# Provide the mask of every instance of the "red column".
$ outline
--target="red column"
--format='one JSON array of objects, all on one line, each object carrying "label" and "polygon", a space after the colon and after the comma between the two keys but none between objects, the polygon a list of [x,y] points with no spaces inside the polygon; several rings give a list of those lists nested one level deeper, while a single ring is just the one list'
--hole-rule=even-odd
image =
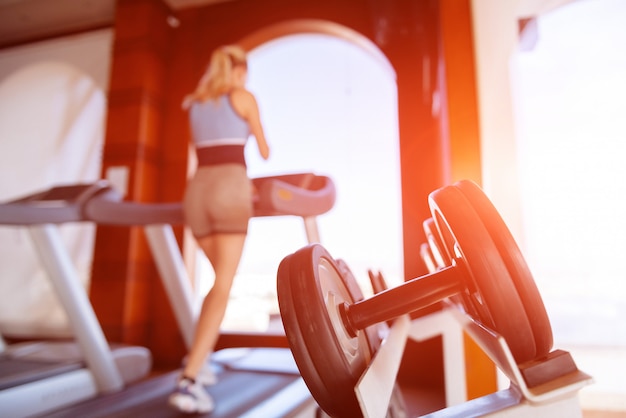
[{"label": "red column", "polygon": [[[444,129],[449,140],[450,174],[451,181],[469,179],[481,183],[481,163],[477,89],[476,84],[472,21],[470,0],[440,0],[441,32],[445,82],[445,94],[443,98],[445,113]],[[492,393],[497,390],[497,378],[495,365],[474,342],[466,334],[464,339],[465,351],[467,394],[469,400]]]},{"label": "red column", "polygon": [[[165,199],[180,200],[180,178],[184,179],[184,161],[180,163],[181,152],[171,152],[172,144],[165,146],[162,128],[164,121],[164,109],[171,29],[165,21],[170,11],[161,0],[118,0],[116,7],[115,32],[108,109],[106,138],[103,155],[103,175],[112,167],[124,167],[129,171],[126,200],[138,202],[158,202]],[[179,362],[184,352],[181,338],[175,325],[169,304],[165,298],[142,228],[99,226],[97,233],[90,296],[108,340],[146,346],[151,349],[156,364]],[[181,139],[180,147],[186,149],[185,139]],[[177,177],[172,171],[182,171]]]},{"label": "red column", "polygon": [[399,1],[381,4],[373,11],[375,18],[379,20],[374,37],[381,48],[387,55],[396,71],[398,90],[398,112],[402,190],[404,257],[404,271],[407,279],[423,275],[427,272],[419,256],[419,247],[425,240],[421,223],[430,216],[427,198],[429,193],[444,184],[447,172],[446,149],[447,145],[441,131],[441,50],[439,20],[439,2],[435,0]]}]

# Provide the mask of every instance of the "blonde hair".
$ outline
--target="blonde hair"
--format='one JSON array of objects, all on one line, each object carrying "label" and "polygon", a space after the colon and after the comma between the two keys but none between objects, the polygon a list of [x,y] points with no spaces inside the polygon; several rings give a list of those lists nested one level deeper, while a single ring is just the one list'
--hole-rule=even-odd
[{"label": "blonde hair", "polygon": [[215,99],[224,94],[228,93],[232,87],[232,69],[242,65],[247,67],[247,57],[244,49],[236,45],[228,45],[218,48],[212,53],[208,68],[201,78],[195,90],[184,98],[182,105],[184,109],[189,108],[194,101],[203,101]]}]

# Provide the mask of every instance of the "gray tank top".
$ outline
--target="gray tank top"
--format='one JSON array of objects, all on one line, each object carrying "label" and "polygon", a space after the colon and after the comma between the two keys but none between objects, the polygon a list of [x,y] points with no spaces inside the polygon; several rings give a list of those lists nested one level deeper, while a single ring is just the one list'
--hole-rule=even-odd
[{"label": "gray tank top", "polygon": [[244,146],[250,134],[249,127],[246,121],[239,116],[235,111],[232,106],[228,95],[223,95],[215,101],[210,100],[203,102],[194,102],[190,109],[190,124],[194,143],[197,148],[211,147],[223,145],[237,145]]}]

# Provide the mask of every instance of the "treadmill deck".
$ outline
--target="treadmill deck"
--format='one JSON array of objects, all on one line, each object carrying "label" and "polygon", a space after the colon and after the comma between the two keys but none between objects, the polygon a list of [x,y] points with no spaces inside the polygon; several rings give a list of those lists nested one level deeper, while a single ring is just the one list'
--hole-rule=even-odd
[{"label": "treadmill deck", "polygon": [[[294,415],[307,408],[316,407],[314,400],[307,392],[305,397],[291,396],[283,396],[279,401],[276,395],[293,388],[302,393],[301,387],[306,388],[302,382],[290,350],[282,348],[260,348],[248,349],[235,348],[221,350],[215,353],[212,360],[212,365],[218,377],[218,384],[206,388],[215,401],[216,407],[212,412],[199,416],[215,418],[227,418],[242,417],[253,412],[258,406],[276,397],[276,416],[285,416]],[[135,384],[120,392],[99,397],[56,412],[47,414],[46,417],[63,417],[76,416],[96,418],[149,416],[158,418],[167,417],[190,416],[179,412],[168,406],[167,399],[174,389],[181,370],[177,370]]]}]

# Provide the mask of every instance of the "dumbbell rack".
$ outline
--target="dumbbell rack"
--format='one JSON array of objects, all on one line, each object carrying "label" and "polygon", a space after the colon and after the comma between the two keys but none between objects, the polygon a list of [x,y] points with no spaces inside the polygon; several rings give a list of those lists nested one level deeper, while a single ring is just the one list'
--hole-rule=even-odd
[{"label": "dumbbell rack", "polygon": [[[395,320],[372,361],[361,377],[355,389],[364,417],[385,417],[407,337],[419,341],[439,335],[443,337],[446,408],[424,416],[433,418],[452,417],[466,418],[480,416],[517,418],[532,416],[537,418],[558,416],[583,417],[578,400],[578,391],[592,382],[592,377],[579,370],[568,352],[554,349],[545,359],[522,365],[516,363],[504,338],[475,321],[454,306],[448,306],[440,311],[411,321],[406,315]],[[475,399],[467,401],[465,383],[463,343],[463,330],[473,339],[510,381],[509,388]],[[390,388],[386,392],[380,388]]]}]

